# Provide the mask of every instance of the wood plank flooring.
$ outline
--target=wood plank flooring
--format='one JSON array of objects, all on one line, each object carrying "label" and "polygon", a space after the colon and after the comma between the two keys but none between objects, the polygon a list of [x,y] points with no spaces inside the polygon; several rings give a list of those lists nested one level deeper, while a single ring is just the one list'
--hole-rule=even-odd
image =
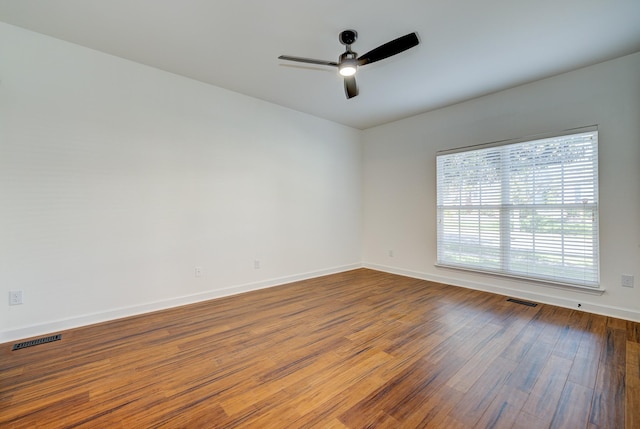
[{"label": "wood plank flooring", "polygon": [[362,269],[63,332],[63,340],[11,352],[11,344],[0,344],[0,428],[264,428],[572,428],[640,428],[640,324],[546,305],[528,307],[506,301],[506,297]]}]

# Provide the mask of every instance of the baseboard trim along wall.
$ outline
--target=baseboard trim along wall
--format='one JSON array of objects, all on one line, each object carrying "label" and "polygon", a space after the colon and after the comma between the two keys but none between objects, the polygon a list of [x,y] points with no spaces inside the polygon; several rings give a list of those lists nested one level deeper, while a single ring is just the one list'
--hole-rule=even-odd
[{"label": "baseboard trim along wall", "polygon": [[479,282],[469,281],[462,281],[443,276],[434,275],[377,264],[363,263],[364,268],[430,281],[471,289],[494,293],[498,294],[557,306],[627,320],[636,322],[640,322],[640,313],[633,310],[603,305],[599,305],[588,302],[583,303],[579,309],[576,306],[577,299],[572,300],[556,296],[532,292],[526,292],[521,290],[508,288]]},{"label": "baseboard trim along wall", "polygon": [[[210,300],[299,281],[347,271],[359,268],[366,268],[378,271],[445,284],[493,293],[578,310],[575,305],[575,301],[555,296],[512,289],[480,282],[460,281],[443,276],[434,275],[382,265],[365,263],[357,263],[317,271],[270,279],[252,283],[243,284],[201,293],[135,306],[120,308],[104,312],[79,316],[43,324],[19,328],[0,332],[0,343],[11,342],[23,339],[108,321]],[[640,322],[640,313],[627,309],[595,304],[586,302],[579,310],[611,317]]]},{"label": "baseboard trim along wall", "polygon": [[44,335],[53,332],[61,331],[113,320],[200,302],[281,285],[361,268],[362,264],[357,263],[310,272],[276,278],[219,289],[180,297],[133,306],[114,309],[109,311],[85,315],[54,321],[44,324],[35,325],[9,330],[0,331],[0,343],[11,342],[26,338]]}]

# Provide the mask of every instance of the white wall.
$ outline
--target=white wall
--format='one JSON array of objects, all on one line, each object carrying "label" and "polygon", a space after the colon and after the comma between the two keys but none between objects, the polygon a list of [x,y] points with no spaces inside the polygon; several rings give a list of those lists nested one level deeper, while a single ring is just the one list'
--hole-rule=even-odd
[{"label": "white wall", "polygon": [[[94,322],[357,267],[361,257],[361,132],[304,114],[4,24],[0,24],[0,298],[0,342]],[[8,306],[8,291],[23,290],[24,305]],[[203,277],[195,278],[194,267],[202,267]],[[261,269],[254,269],[254,260],[260,260]]]},{"label": "white wall", "polygon": [[[204,84],[0,23],[0,297],[0,342],[357,267],[363,261],[372,268],[573,307],[581,302],[586,310],[640,321],[640,53],[362,132]],[[594,124],[600,125],[601,278],[606,294],[594,296],[518,281],[435,268],[435,154],[437,150]],[[7,295],[10,290],[23,290],[25,304],[9,307]],[[620,274],[636,275],[635,289],[620,288]],[[203,267],[203,277],[194,277],[195,266]],[[253,269],[256,258],[262,267]]]},{"label": "white wall", "polygon": [[[365,266],[392,272],[576,308],[579,302],[588,311],[640,321],[640,53],[625,57],[410,118],[367,130],[364,134],[364,196],[363,257]],[[440,150],[561,130],[595,124],[599,125],[600,220],[601,284],[607,290],[601,297],[547,287],[532,283],[435,267],[436,258],[435,153]],[[621,288],[620,274],[635,275],[635,289]],[[393,250],[395,256],[389,257],[389,250]]]}]

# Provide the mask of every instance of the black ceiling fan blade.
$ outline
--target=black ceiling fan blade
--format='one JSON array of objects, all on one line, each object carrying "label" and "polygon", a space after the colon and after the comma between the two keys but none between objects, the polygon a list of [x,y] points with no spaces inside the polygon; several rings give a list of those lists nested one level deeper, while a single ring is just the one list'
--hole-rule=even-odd
[{"label": "black ceiling fan blade", "polygon": [[344,77],[344,82],[345,94],[347,98],[348,99],[349,99],[358,95],[358,89],[356,81],[355,76]]},{"label": "black ceiling fan blade", "polygon": [[366,53],[358,58],[358,65],[364,65],[385,59],[409,49],[419,44],[418,34],[414,32],[398,38],[382,45]]},{"label": "black ceiling fan blade", "polygon": [[338,63],[329,61],[313,59],[309,58],[282,55],[277,58],[283,60],[292,61],[306,63],[322,65],[338,67]]}]

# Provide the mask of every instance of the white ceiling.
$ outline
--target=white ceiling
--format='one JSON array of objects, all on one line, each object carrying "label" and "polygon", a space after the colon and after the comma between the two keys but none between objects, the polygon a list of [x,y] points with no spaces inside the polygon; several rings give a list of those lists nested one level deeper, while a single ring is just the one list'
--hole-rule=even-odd
[{"label": "white ceiling", "polygon": [[[8,23],[314,115],[361,129],[377,125],[624,55],[640,51],[640,0],[393,0],[4,0],[0,0],[0,20]],[[276,59],[282,54],[335,61],[344,48],[338,41],[338,34],[344,29],[356,29],[360,35],[352,50],[362,54],[381,44],[413,31],[418,32],[421,42],[419,46],[389,59],[361,68],[357,75],[360,95],[348,101],[345,97],[341,79],[333,68],[290,63]]]}]

